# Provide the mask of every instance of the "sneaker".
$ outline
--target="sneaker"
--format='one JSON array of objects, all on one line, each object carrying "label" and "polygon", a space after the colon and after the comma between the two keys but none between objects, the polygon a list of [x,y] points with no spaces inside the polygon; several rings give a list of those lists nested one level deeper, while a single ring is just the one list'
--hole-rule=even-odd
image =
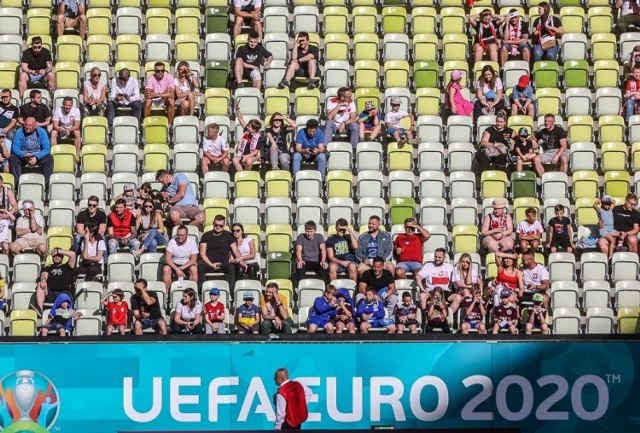
[{"label": "sneaker", "polygon": [[241,83],[237,83],[236,88],[244,88],[244,83],[240,82]]},{"label": "sneaker", "polygon": [[308,85],[308,89],[311,90],[315,89],[319,87],[319,79],[317,78],[313,78],[315,79],[311,79]]},{"label": "sneaker", "polygon": [[277,88],[280,89],[284,89],[289,87],[290,86],[290,82],[283,79],[278,85]]},{"label": "sneaker", "polygon": [[398,148],[403,148],[404,146],[408,141],[407,139],[403,137],[403,138],[400,139],[397,144],[398,146]]},{"label": "sneaker", "polygon": [[422,140],[418,137],[417,137],[408,141],[410,144],[414,145],[418,145],[420,144]]}]

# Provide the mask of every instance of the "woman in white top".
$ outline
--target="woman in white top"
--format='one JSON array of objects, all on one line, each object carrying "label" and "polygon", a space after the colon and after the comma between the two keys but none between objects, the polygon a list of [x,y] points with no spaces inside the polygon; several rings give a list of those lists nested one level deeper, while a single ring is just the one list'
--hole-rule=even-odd
[{"label": "woman in white top", "polygon": [[188,115],[193,116],[194,114],[196,103],[196,97],[200,94],[198,80],[195,74],[191,70],[188,63],[185,61],[180,61],[177,67],[177,76],[174,81],[174,85],[176,96],[176,106],[180,115]]},{"label": "woman in white top", "polygon": [[452,280],[458,294],[464,297],[470,296],[472,287],[475,284],[479,284],[482,289],[482,281],[478,275],[477,269],[473,267],[473,263],[470,254],[465,253],[461,255],[457,264],[454,268],[452,276]]},{"label": "woman in white top", "polygon": [[238,279],[242,279],[246,274],[250,279],[257,280],[258,278],[259,265],[257,264],[255,242],[252,236],[248,235],[245,235],[243,225],[239,223],[232,224],[232,233],[236,240],[241,256],[237,258],[231,258],[230,261],[236,264],[236,274]]},{"label": "woman in white top", "polygon": [[482,69],[480,76],[476,83],[476,100],[474,110],[474,120],[484,114],[497,114],[500,110],[504,110],[503,85],[501,80],[491,65],[485,65]]},{"label": "woman in white top", "polygon": [[84,118],[93,115],[104,117],[105,115],[107,105],[106,102],[106,88],[107,90],[106,80],[101,80],[101,70],[97,67],[93,67],[90,72],[90,79],[84,81],[82,90],[83,102],[82,109]]},{"label": "woman in white top", "polygon": [[174,334],[189,333],[201,334],[204,330],[201,321],[203,309],[202,303],[197,298],[194,289],[190,288],[185,288],[182,293],[182,299],[176,303],[174,315],[171,326],[171,331]]},{"label": "woman in white top", "polygon": [[98,276],[102,276],[103,272],[104,259],[106,252],[106,243],[99,234],[97,228],[93,228],[88,230],[84,238],[82,255],[80,265],[77,269],[77,274],[85,274],[85,281],[91,281]]}]

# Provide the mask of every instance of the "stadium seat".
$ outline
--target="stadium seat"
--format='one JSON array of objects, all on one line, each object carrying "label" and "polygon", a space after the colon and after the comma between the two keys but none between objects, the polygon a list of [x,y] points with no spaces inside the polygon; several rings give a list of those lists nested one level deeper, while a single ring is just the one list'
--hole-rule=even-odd
[{"label": "stadium seat", "polygon": [[351,225],[354,221],[354,210],[355,206],[352,198],[331,198],[327,200],[326,222],[331,231],[331,226],[335,226],[336,222],[339,218],[344,218]]},{"label": "stadium seat", "polygon": [[[0,10],[0,26],[3,35],[11,35],[20,36],[22,35],[23,27],[22,16],[23,18],[22,9],[15,7],[7,7],[3,2],[3,6]],[[47,34],[50,32],[44,32]]]},{"label": "stadium seat", "polygon": [[431,61],[437,61],[439,57],[439,50],[438,37],[434,34],[418,34],[414,33],[412,40],[412,58],[414,62]]},{"label": "stadium seat", "polygon": [[514,199],[526,197],[536,197],[537,183],[536,173],[530,171],[523,171],[519,172],[512,172],[511,177],[511,195]]},{"label": "stadium seat", "polygon": [[343,198],[351,197],[351,192],[353,181],[352,175],[349,171],[337,170],[332,170],[327,173],[327,198],[340,197],[345,197]]},{"label": "stadium seat", "polygon": [[549,293],[551,301],[551,308],[576,308],[578,304],[578,300],[579,296],[577,283],[574,281],[552,281]]},{"label": "stadium seat", "polygon": [[534,63],[532,72],[533,78],[533,84],[536,89],[543,88],[557,88],[557,86],[560,81],[560,76],[558,62],[543,60]]},{"label": "stadium seat", "polygon": [[[326,34],[324,39],[325,61],[342,60],[349,58],[350,52],[350,40],[348,34],[344,33],[329,33],[331,34]],[[288,47],[288,36],[286,36],[287,45]],[[274,55],[275,59],[275,53],[270,50]],[[269,35],[265,35],[265,37]]]},{"label": "stadium seat", "polygon": [[630,190],[630,186],[631,180],[630,175],[625,171],[608,171],[604,173],[604,193],[613,197],[625,197]]},{"label": "stadium seat", "polygon": [[598,224],[599,218],[594,208],[593,209],[593,204],[595,201],[595,197],[585,198],[579,198],[575,200],[575,210],[576,226],[592,226]]},{"label": "stadium seat", "polygon": [[381,220],[381,224],[384,224],[385,220],[386,210],[387,206],[385,200],[381,198],[371,197],[367,197],[360,199],[358,209],[358,225],[366,227],[368,222],[369,218],[374,215],[378,216]]},{"label": "stadium seat", "polygon": [[588,281],[584,281],[583,286],[583,297],[582,306],[584,310],[595,307],[610,307],[611,291],[608,281],[602,281],[590,280]]},{"label": "stadium seat", "polygon": [[375,170],[363,170],[358,172],[358,175],[356,183],[356,195],[358,198],[371,197],[379,198],[384,196],[383,181],[383,177],[381,171]]},{"label": "stadium seat", "polygon": [[[438,63],[435,61],[419,61],[414,64],[414,87],[418,89],[423,88],[437,88],[440,82],[438,68]],[[467,82],[464,77],[461,82]]]},{"label": "stadium seat", "polygon": [[565,88],[586,88],[589,84],[589,66],[587,60],[571,60],[564,63],[563,84]]},{"label": "stadium seat", "polygon": [[[447,225],[447,201],[443,198],[424,198],[420,200],[419,213],[419,222],[423,225]],[[455,199],[458,200],[466,200],[464,199]]]},{"label": "stadium seat", "polygon": [[587,36],[582,33],[568,33],[565,28],[565,32],[561,38],[561,57],[564,62],[570,60],[579,60],[587,58]]},{"label": "stadium seat", "polygon": [[617,54],[617,45],[616,36],[612,33],[607,32],[603,33],[596,33],[591,35],[591,61],[604,60],[611,60],[616,58]]},{"label": "stadium seat", "polygon": [[266,249],[267,253],[276,252],[290,252],[293,234],[290,225],[275,224],[266,226]]},{"label": "stadium seat", "polygon": [[553,330],[554,334],[559,335],[567,334],[571,335],[580,334],[581,329],[580,326],[580,311],[576,308],[556,308],[553,313]]},{"label": "stadium seat", "polygon": [[[324,203],[321,198],[309,197],[299,198],[296,204],[296,212],[295,225],[298,226],[302,225],[308,221],[314,221],[321,225],[323,221],[324,209]],[[265,210],[269,210],[268,205]]]},{"label": "stadium seat", "polygon": [[127,34],[134,35],[140,35],[142,26],[142,13],[141,9],[133,7],[119,7],[116,12],[116,34],[119,35]]},{"label": "stadium seat", "polygon": [[265,222],[267,225],[278,224],[288,225],[292,223],[292,204],[290,198],[272,197],[265,200]]},{"label": "stadium seat", "polygon": [[602,153],[601,158],[601,167],[603,171],[622,171],[627,169],[627,162],[628,158],[627,151],[627,146],[621,142],[607,142],[601,144]]},{"label": "stadium seat", "polygon": [[10,316],[10,320],[9,324],[10,330],[9,332],[11,336],[16,336],[35,337],[37,330],[37,314],[35,310],[23,309],[12,309]]},{"label": "stadium seat", "polygon": [[536,90],[535,94],[535,98],[537,105],[537,113],[548,113],[556,115],[560,115],[562,103],[561,100],[561,93],[559,88],[545,88]]},{"label": "stadium seat", "polygon": [[548,265],[551,281],[575,281],[575,273],[576,265],[575,256],[571,253],[550,253],[548,259]]},{"label": "stadium seat", "polygon": [[206,198],[203,203],[203,208],[205,212],[206,225],[213,224],[214,217],[219,214],[224,215],[227,220],[229,216],[229,210],[230,206],[228,200],[224,198]]},{"label": "stadium seat", "polygon": [[594,62],[593,71],[593,84],[596,89],[604,87],[614,88],[618,87],[619,81],[619,66],[617,60],[598,60]]},{"label": "stadium seat", "polygon": [[33,7],[26,10],[27,21],[26,26],[28,35],[49,35],[51,22],[51,12],[50,8],[44,7]]},{"label": "stadium seat", "polygon": [[472,253],[478,251],[479,237],[478,229],[477,225],[454,225],[452,232],[452,244],[454,253]]},{"label": "stadium seat", "polygon": [[302,170],[295,174],[295,180],[294,178],[296,195],[297,198],[304,197],[322,197],[322,181],[321,174],[316,170]]},{"label": "stadium seat", "polygon": [[375,34],[378,30],[377,12],[375,8],[370,6],[357,6],[352,8],[352,31],[354,35],[364,33]]},{"label": "stadium seat", "polygon": [[407,13],[405,7],[397,7],[391,6],[382,8],[381,21],[382,34],[406,34],[407,22]]},{"label": "stadium seat", "polygon": [[443,46],[442,53],[444,61],[465,61],[469,54],[468,37],[464,34],[445,34],[442,39]]},{"label": "stadium seat", "polygon": [[295,6],[293,12],[293,31],[296,35],[301,32],[314,33],[319,33],[319,22],[320,20],[318,8],[314,5],[305,5],[303,6]]},{"label": "stadium seat", "polygon": [[592,106],[591,94],[590,90],[586,88],[567,88],[565,94],[565,112],[567,116],[580,115],[590,115],[592,112],[591,104]]},{"label": "stadium seat", "polygon": [[570,147],[570,165],[572,172],[585,170],[587,171],[597,169],[597,151],[595,143],[589,142],[573,142]]},{"label": "stadium seat", "polygon": [[567,133],[569,142],[594,142],[594,124],[592,116],[578,115],[573,115],[568,118],[567,129]]},{"label": "stadium seat", "polygon": [[640,307],[628,307],[626,308],[620,308],[618,311],[618,332],[621,334],[640,334]]},{"label": "stadium seat", "polygon": [[608,280],[608,259],[606,254],[598,252],[584,252],[581,257],[581,266],[580,264],[581,280],[584,282],[595,280],[596,281]]},{"label": "stadium seat", "polygon": [[412,172],[398,170],[389,173],[388,180],[388,192],[389,198],[401,198],[406,197],[410,198],[414,197],[415,193],[414,176]]},{"label": "stadium seat", "polygon": [[638,255],[630,252],[615,252],[612,259],[612,267],[611,278],[614,283],[622,281],[638,281]]},{"label": "stadium seat", "polygon": [[458,198],[474,198],[477,196],[476,191],[476,175],[472,172],[458,171],[456,172],[450,173],[449,192],[449,196],[451,199]]},{"label": "stadium seat", "polygon": [[445,153],[443,144],[435,142],[424,142],[419,144],[418,149],[418,168],[419,172],[433,170],[442,170],[445,165]]},{"label": "stadium seat", "polygon": [[388,144],[387,149],[387,167],[389,171],[402,170],[413,170],[413,149],[409,146],[399,147],[397,143],[393,142]]},{"label": "stadium seat", "polygon": [[444,248],[448,250],[448,231],[446,226],[442,225],[427,225],[423,227],[432,235],[427,241],[423,243],[423,253],[433,253],[436,249],[440,248]]},{"label": "stadium seat", "polygon": [[596,7],[588,7],[588,16],[589,34],[603,33],[611,32],[610,31],[614,23],[613,15],[609,6],[600,6]]},{"label": "stadium seat", "polygon": [[481,173],[481,198],[503,198],[507,196],[508,180],[506,174],[502,171],[485,171]]}]

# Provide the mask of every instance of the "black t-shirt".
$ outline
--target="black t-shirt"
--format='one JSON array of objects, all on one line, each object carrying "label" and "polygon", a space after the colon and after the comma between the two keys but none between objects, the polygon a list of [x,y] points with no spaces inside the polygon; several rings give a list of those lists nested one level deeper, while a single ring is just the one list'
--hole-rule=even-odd
[{"label": "black t-shirt", "polygon": [[317,61],[319,58],[319,50],[316,46],[312,45],[308,45],[307,51],[306,53],[301,51],[300,46],[296,47],[298,59],[300,59],[310,54],[313,54],[314,59]]},{"label": "black t-shirt", "polygon": [[558,239],[568,239],[568,229],[571,224],[571,220],[565,216],[560,219],[556,218],[558,217],[554,217],[549,220],[548,226],[553,228],[553,238],[557,240]]},{"label": "black t-shirt", "polygon": [[545,151],[548,150],[556,150],[561,147],[560,140],[568,138],[566,132],[561,126],[555,125],[553,129],[550,131],[546,128],[544,128],[535,134],[536,139],[540,142],[540,140],[544,141],[541,144]]},{"label": "black t-shirt", "polygon": [[376,291],[376,292],[386,287],[395,282],[394,275],[389,271],[383,268],[382,275],[378,278],[376,278],[371,269],[364,272],[362,276],[361,281],[365,283],[367,287],[372,286]]},{"label": "black t-shirt", "polygon": [[496,43],[497,42],[496,38],[500,39],[500,34],[499,25],[496,19],[491,21],[491,26],[487,27],[484,27],[482,21],[479,20],[476,28],[476,32],[481,40],[486,44]]},{"label": "black t-shirt", "polygon": [[[533,23],[532,29],[537,29],[540,25],[540,34],[538,37],[536,42],[539,43],[540,37],[548,35],[547,27],[541,21],[542,17],[538,17]],[[561,20],[557,17],[552,15],[546,21],[550,23],[554,27],[558,28],[562,26]]]},{"label": "black t-shirt", "polygon": [[47,266],[42,270],[48,274],[47,281],[47,289],[56,292],[66,291],[70,293],[74,293],[73,286],[74,269],[70,267],[68,263],[64,263],[58,266],[54,265]]},{"label": "black t-shirt", "polygon": [[94,216],[90,216],[87,210],[85,209],[78,214],[76,220],[76,224],[84,224],[85,229],[89,229],[96,228],[101,224],[107,224],[107,217],[105,213],[102,209],[98,209]]},{"label": "black t-shirt", "polygon": [[494,143],[502,143],[509,147],[510,145],[510,140],[513,136],[514,132],[512,128],[506,127],[500,131],[494,126],[490,126],[485,130],[489,135],[489,142]]},{"label": "black t-shirt", "polygon": [[533,148],[533,144],[530,139],[529,141],[528,139],[524,140],[516,139],[515,141],[515,145],[514,145],[516,149],[519,149],[523,156],[530,152]]},{"label": "black t-shirt", "polygon": [[346,260],[355,262],[355,252],[351,245],[351,236],[347,234],[341,238],[336,235],[329,237],[326,242],[326,248],[332,248],[333,252],[333,256],[337,259],[342,261]]},{"label": "black t-shirt", "polygon": [[20,107],[20,113],[19,117],[25,119],[29,117],[33,117],[38,123],[42,123],[46,121],[46,119],[52,116],[50,109],[44,104],[39,104],[38,106],[34,106],[29,102]]},{"label": "black t-shirt", "polygon": [[225,264],[229,262],[229,255],[231,252],[231,246],[236,240],[230,232],[225,230],[219,235],[214,235],[212,230],[204,233],[201,238],[200,244],[206,244],[206,250],[205,254],[212,263],[216,263],[219,262]]},{"label": "black t-shirt", "polygon": [[240,47],[237,51],[236,58],[241,58],[244,62],[253,66],[260,66],[264,63],[265,59],[270,57],[273,55],[268,51],[259,43],[253,50],[247,44]]},{"label": "black t-shirt", "polygon": [[613,208],[614,224],[614,229],[619,231],[626,232],[633,230],[635,224],[640,224],[640,213],[635,209],[629,211],[625,209],[623,205],[618,205]]},{"label": "black t-shirt", "polygon": [[19,109],[15,105],[11,104],[6,105],[0,104],[0,128],[3,128],[9,125],[12,120],[17,120],[19,115]]},{"label": "black t-shirt", "polygon": [[30,48],[24,50],[21,59],[21,63],[27,63],[29,70],[38,70],[47,69],[47,63],[52,62],[52,58],[51,53],[48,49],[43,47],[41,50],[39,55],[35,56]]},{"label": "black t-shirt", "polygon": [[[278,148],[281,152],[288,153],[289,149],[288,150],[287,135],[287,131],[285,127],[281,127],[277,133],[270,127],[266,129],[265,134],[271,134],[273,138],[276,143]],[[269,149],[272,144],[269,140],[265,144],[265,151]]]},{"label": "black t-shirt", "polygon": [[135,294],[131,296],[131,310],[140,310],[140,313],[147,312],[150,314],[149,319],[159,319],[163,318],[160,307],[157,295],[154,291],[146,291],[149,296],[157,301],[150,306],[145,303],[143,297],[139,295]]}]

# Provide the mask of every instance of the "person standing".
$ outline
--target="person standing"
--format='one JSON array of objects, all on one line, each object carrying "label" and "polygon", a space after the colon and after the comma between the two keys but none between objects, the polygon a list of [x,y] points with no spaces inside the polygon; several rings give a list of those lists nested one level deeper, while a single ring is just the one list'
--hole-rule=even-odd
[{"label": "person standing", "polygon": [[290,380],[287,368],[277,368],[274,379],[278,389],[274,398],[276,406],[276,413],[275,430],[300,430],[302,425],[308,418],[308,410],[307,405],[313,393],[309,388],[297,381]]}]

